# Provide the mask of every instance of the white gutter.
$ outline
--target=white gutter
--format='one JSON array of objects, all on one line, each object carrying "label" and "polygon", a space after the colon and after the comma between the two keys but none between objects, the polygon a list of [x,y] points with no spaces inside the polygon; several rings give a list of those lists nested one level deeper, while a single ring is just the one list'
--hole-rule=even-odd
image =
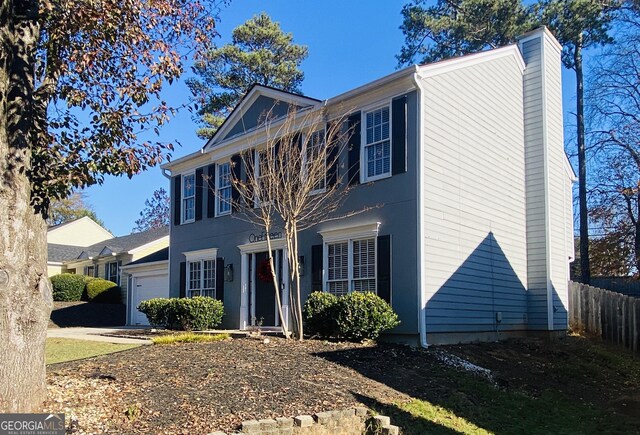
[{"label": "white gutter", "polygon": [[418,136],[416,153],[417,153],[416,163],[417,192],[418,236],[418,253],[417,258],[418,276],[418,302],[419,306],[418,313],[418,321],[420,340],[420,346],[428,348],[426,329],[426,300],[424,286],[426,272],[422,264],[425,253],[423,236],[424,220],[424,214],[422,208],[422,204],[424,196],[424,138],[422,120],[422,113],[424,109],[424,90],[422,86],[421,78],[416,70],[412,77],[418,93],[417,128]]}]

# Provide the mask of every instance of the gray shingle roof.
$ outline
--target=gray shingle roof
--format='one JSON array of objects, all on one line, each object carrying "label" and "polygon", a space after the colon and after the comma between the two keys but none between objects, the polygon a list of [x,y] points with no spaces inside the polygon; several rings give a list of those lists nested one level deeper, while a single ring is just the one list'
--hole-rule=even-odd
[{"label": "gray shingle roof", "polygon": [[97,257],[106,247],[114,254],[124,253],[169,235],[169,226],[158,228],[139,233],[135,233],[125,236],[112,238],[95,244],[88,247],[83,247],[55,244],[48,243],[48,260],[51,262],[62,262],[76,259],[84,252],[83,258],[90,257]]},{"label": "gray shingle roof", "polygon": [[90,257],[98,256],[106,247],[113,253],[123,253],[159,239],[170,234],[168,225],[163,227],[154,229],[139,233],[135,233],[125,236],[117,237],[100,242],[85,248],[84,251]]},{"label": "gray shingle roof", "polygon": [[48,243],[48,262],[60,262],[77,258],[80,254],[86,248],[77,246],[65,245]]}]

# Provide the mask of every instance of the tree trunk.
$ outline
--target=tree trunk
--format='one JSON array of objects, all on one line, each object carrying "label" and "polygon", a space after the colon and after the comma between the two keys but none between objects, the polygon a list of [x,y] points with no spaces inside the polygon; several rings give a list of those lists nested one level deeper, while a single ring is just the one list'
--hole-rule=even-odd
[{"label": "tree trunk", "polygon": [[38,2],[4,0],[0,5],[0,240],[0,412],[30,412],[39,410],[46,395],[44,348],[48,321],[52,304],[50,285],[47,276],[46,224],[40,214],[35,213],[30,201],[31,187],[28,175],[31,167],[31,147],[35,144],[33,122],[34,55],[39,35],[37,20]]},{"label": "tree trunk", "polygon": [[590,271],[589,250],[588,213],[587,198],[586,175],[586,157],[585,142],[584,119],[584,83],[581,47],[582,41],[582,36],[580,36],[576,44],[574,56],[574,62],[576,74],[577,107],[577,135],[579,178],[579,194],[580,252],[581,279],[583,283],[589,284],[591,275]]}]

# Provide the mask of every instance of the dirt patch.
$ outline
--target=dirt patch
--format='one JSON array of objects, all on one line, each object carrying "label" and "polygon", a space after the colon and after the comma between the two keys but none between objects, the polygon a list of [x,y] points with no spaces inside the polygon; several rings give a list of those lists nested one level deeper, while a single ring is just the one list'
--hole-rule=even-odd
[{"label": "dirt patch", "polygon": [[547,391],[570,393],[573,398],[581,402],[593,404],[604,409],[612,409],[619,413],[640,418],[640,396],[637,392],[640,387],[640,360],[634,358],[623,349],[579,336],[571,336],[554,341],[538,339],[510,340],[505,342],[473,344],[447,347],[448,351],[463,357],[476,364],[491,369],[494,377],[502,387],[519,390],[536,397]]},{"label": "dirt patch", "polygon": [[[446,347],[428,350],[388,344],[374,346],[309,340],[302,343],[271,337],[268,343],[253,339],[238,339],[221,342],[144,347],[82,361],[48,366],[50,395],[46,411],[65,412],[77,421],[78,432],[120,433],[195,434],[235,430],[243,420],[306,414],[362,404],[383,411],[396,411],[393,417],[409,426],[426,421],[399,411],[397,406],[414,398],[442,406],[492,432],[508,432],[515,428],[503,425],[507,412],[513,422],[534,404],[539,408],[529,411],[543,419],[532,423],[536,428],[558,406],[577,401],[585,402],[580,410],[599,424],[606,424],[607,419],[634,414],[622,410],[636,408],[640,383],[640,365],[626,356],[574,336],[556,343],[533,340]],[[469,363],[455,369],[442,362],[442,352],[455,355],[489,371],[496,386],[483,376],[465,369]],[[550,391],[558,398],[556,402],[546,400]],[[430,423],[436,434],[443,427]]]},{"label": "dirt patch", "polygon": [[126,320],[126,306],[123,304],[106,304],[94,303],[79,301],[81,302],[54,302],[54,307],[51,314],[49,324],[49,328],[64,327],[106,327],[121,326],[125,324]]}]

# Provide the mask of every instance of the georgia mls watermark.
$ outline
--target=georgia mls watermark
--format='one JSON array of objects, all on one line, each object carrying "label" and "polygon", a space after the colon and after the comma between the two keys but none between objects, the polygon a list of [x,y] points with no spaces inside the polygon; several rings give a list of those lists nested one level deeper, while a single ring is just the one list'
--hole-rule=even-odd
[{"label": "georgia mls watermark", "polygon": [[65,435],[65,414],[35,414],[0,414],[0,435]]}]

